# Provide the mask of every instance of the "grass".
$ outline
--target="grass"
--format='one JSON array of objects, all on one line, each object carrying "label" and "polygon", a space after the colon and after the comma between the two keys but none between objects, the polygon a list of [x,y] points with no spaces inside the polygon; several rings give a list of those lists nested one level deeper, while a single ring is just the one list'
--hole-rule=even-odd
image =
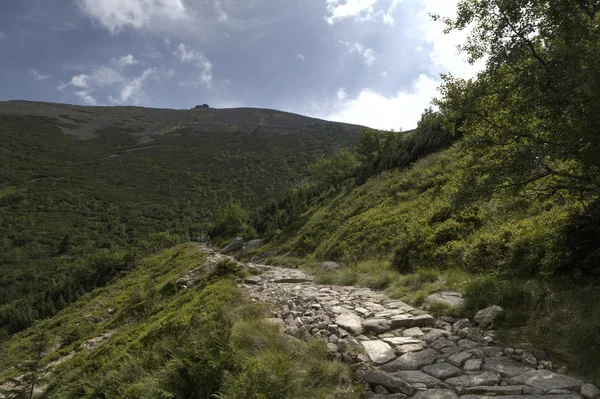
[{"label": "grass", "polygon": [[[254,303],[236,288],[236,276],[240,271],[232,262],[222,262],[201,274],[200,284],[192,289],[182,290],[173,287],[178,277],[203,264],[205,256],[194,244],[186,244],[165,251],[143,260],[136,269],[114,283],[88,294],[53,317],[4,341],[0,351],[0,381],[16,377],[24,372],[21,366],[33,356],[32,351],[44,330],[46,342],[41,368],[61,360],[39,383],[45,387],[42,398],[104,397],[143,398],[307,398],[357,398],[348,366],[328,360],[325,344],[317,341],[307,342],[284,338],[279,328],[261,320],[270,313],[267,305]],[[111,331],[111,337],[100,345],[90,347],[89,340]]]}]

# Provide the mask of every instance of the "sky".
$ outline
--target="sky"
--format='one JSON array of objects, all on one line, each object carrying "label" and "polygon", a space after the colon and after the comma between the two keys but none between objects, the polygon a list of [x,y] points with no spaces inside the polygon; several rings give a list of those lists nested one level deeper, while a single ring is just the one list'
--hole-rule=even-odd
[{"label": "sky", "polygon": [[454,16],[459,0],[51,0],[0,0],[0,100],[25,100],[58,102],[87,105],[130,105],[183,109],[206,103],[215,108],[246,107],[272,108],[330,120],[358,124],[381,129],[407,130],[415,127],[422,112],[437,94],[441,72],[467,78],[474,77],[480,66],[468,64],[455,48],[466,36],[461,32],[444,35],[442,23],[432,21],[428,15]]}]

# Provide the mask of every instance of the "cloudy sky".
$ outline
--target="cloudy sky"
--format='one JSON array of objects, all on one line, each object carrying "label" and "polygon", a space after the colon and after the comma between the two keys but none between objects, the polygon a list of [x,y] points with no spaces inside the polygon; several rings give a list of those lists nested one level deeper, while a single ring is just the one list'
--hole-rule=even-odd
[{"label": "cloudy sky", "polygon": [[134,105],[170,108],[189,108],[202,103],[218,108],[243,106],[273,108],[321,118],[395,130],[413,128],[422,111],[436,94],[440,73],[450,72],[461,77],[472,77],[477,69],[465,63],[463,56],[457,54],[455,45],[463,40],[461,35],[443,35],[443,25],[430,21],[428,13],[453,16],[458,0],[44,0],[0,0],[0,100],[21,99],[96,105]]}]

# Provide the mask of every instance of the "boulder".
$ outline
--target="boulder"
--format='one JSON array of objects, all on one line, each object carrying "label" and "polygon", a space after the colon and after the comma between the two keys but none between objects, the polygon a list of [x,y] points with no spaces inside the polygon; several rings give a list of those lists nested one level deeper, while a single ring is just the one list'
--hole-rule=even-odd
[{"label": "boulder", "polygon": [[373,340],[369,341],[362,341],[361,343],[372,362],[378,364],[382,364],[390,361],[396,358],[396,357],[391,347],[386,343],[380,340]]},{"label": "boulder", "polygon": [[243,244],[242,249],[242,254],[246,254],[254,250],[259,248],[265,244],[265,240],[261,239],[253,239]]},{"label": "boulder", "polygon": [[498,316],[504,312],[502,307],[495,305],[493,305],[488,307],[477,312],[473,320],[482,327],[487,327],[491,325]]},{"label": "boulder", "polygon": [[339,268],[341,266],[337,263],[332,261],[326,261],[328,262],[323,262],[320,264],[320,268],[324,270],[331,270]]},{"label": "boulder", "polygon": [[453,291],[441,291],[430,295],[424,299],[424,304],[427,305],[434,303],[441,303],[451,307],[462,308],[464,305],[465,301],[460,293]]},{"label": "boulder", "polygon": [[382,370],[391,372],[401,370],[419,370],[425,366],[433,364],[435,361],[437,356],[437,352],[431,348],[416,352],[410,352],[405,354],[393,361],[382,366]]},{"label": "boulder", "polygon": [[600,397],[600,391],[598,388],[591,384],[586,384],[581,387],[580,394],[586,399],[595,399],[599,397]]},{"label": "boulder", "polygon": [[362,325],[365,331],[371,331],[380,334],[390,331],[391,328],[391,324],[389,320],[377,318],[370,318],[363,321]]},{"label": "boulder", "polygon": [[389,391],[395,393],[402,393],[409,396],[413,394],[414,391],[410,384],[398,377],[379,370],[369,370],[365,372],[364,381],[372,385],[378,385],[383,387]]},{"label": "boulder", "polygon": [[242,248],[244,244],[244,239],[241,237],[236,237],[228,243],[222,250],[221,252],[225,254],[230,253],[236,252]]},{"label": "boulder", "polygon": [[336,317],[335,322],[337,325],[345,330],[355,334],[360,334],[363,332],[362,319],[361,317],[353,313],[349,312],[345,312]]}]

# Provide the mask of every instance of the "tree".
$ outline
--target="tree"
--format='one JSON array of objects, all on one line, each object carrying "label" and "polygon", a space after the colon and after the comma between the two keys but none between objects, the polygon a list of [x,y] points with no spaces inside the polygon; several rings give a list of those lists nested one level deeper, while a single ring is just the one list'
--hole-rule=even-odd
[{"label": "tree", "polygon": [[329,158],[323,158],[319,159],[312,164],[310,168],[313,177],[315,181],[318,184],[325,187],[332,187],[338,191],[341,190],[342,184],[345,180],[349,178],[359,165],[359,163],[355,155],[346,149],[340,149]]},{"label": "tree", "polygon": [[241,202],[233,200],[230,200],[221,208],[218,214],[214,229],[209,233],[212,235],[219,235],[224,233],[228,235],[241,234],[248,234],[249,226],[249,216],[242,206]]},{"label": "tree", "polygon": [[443,97],[437,103],[449,121],[449,126],[464,133],[463,148],[468,150],[472,162],[471,181],[487,191],[510,188],[529,194],[547,196],[575,193],[584,198],[592,198],[600,192],[600,142],[598,133],[600,126],[600,6],[597,1],[578,0],[464,0],[459,3],[457,18],[445,20],[447,31],[473,28],[466,41],[459,49],[468,55],[471,62],[486,58],[486,66],[476,79],[467,81],[446,75],[441,89]]}]

